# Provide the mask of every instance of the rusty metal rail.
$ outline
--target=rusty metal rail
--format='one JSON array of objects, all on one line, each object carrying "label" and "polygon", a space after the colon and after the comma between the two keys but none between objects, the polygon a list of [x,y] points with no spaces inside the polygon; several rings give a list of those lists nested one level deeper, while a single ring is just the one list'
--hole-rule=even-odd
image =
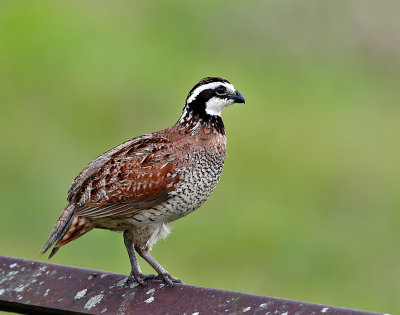
[{"label": "rusty metal rail", "polygon": [[345,314],[364,315],[377,313],[347,309],[336,307],[243,293],[178,284],[171,288],[156,280],[149,282],[149,287],[144,288],[134,284],[127,285],[125,275],[47,263],[4,256],[0,256],[0,310],[31,314],[55,313],[62,314],[216,314],[279,314],[284,315],[299,314]]}]

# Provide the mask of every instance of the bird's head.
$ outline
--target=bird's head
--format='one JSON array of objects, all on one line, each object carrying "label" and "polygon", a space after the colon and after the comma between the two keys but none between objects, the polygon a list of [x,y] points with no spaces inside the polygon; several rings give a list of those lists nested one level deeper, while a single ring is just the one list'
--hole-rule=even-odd
[{"label": "bird's head", "polygon": [[184,111],[186,111],[199,116],[203,119],[208,120],[213,117],[217,116],[220,117],[221,112],[227,107],[235,103],[245,103],[245,100],[242,94],[238,91],[235,88],[230,82],[222,78],[216,77],[208,77],[203,79],[192,88],[189,93],[186,100]]}]

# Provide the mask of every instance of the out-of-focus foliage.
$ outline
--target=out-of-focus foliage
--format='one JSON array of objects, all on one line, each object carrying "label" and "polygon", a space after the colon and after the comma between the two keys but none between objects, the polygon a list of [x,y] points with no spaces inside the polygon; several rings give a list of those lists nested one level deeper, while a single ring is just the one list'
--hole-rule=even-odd
[{"label": "out-of-focus foliage", "polygon": [[[66,203],[66,192],[74,177],[91,159],[127,139],[171,125],[178,119],[188,90],[202,77],[219,75],[229,80],[246,96],[246,104],[236,105],[223,112],[228,138],[228,149],[224,175],[213,196],[200,210],[174,223],[173,235],[155,246],[153,254],[172,274],[183,279],[186,283],[377,311],[400,313],[400,161],[400,25],[398,1],[317,1],[259,1],[2,1],[0,5],[0,198],[1,202],[0,253],[39,260],[38,252]],[[62,248],[54,258],[54,262],[124,273],[129,273],[129,263],[120,234],[96,230]],[[152,270],[142,262],[146,273]]]}]

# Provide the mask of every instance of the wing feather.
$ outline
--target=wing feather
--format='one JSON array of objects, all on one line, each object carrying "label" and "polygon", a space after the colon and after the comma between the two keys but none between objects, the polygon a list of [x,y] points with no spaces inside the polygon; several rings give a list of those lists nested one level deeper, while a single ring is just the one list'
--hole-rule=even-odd
[{"label": "wing feather", "polygon": [[[77,204],[74,214],[78,216],[97,218],[126,215],[144,210],[155,206],[169,199],[179,179],[174,163],[177,157],[172,154],[172,144],[167,138],[153,137],[142,137],[127,142],[123,145],[111,150],[96,159],[84,169],[71,186],[69,197]],[[96,172],[90,169],[93,162]],[[87,173],[86,177],[81,173]]]}]

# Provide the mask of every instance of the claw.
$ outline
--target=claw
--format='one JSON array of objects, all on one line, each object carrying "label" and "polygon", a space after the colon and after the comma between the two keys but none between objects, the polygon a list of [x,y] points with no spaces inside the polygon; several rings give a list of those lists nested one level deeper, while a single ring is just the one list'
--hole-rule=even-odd
[{"label": "claw", "polygon": [[126,281],[127,284],[131,284],[133,282],[139,283],[142,287],[148,287],[148,283],[144,280],[153,279],[158,279],[158,277],[157,275],[149,274],[137,274],[131,273],[128,277]]},{"label": "claw", "polygon": [[159,274],[157,278],[161,280],[166,283],[170,288],[174,287],[174,283],[181,283],[183,282],[179,279],[172,276],[168,273],[164,273],[166,274]]}]

